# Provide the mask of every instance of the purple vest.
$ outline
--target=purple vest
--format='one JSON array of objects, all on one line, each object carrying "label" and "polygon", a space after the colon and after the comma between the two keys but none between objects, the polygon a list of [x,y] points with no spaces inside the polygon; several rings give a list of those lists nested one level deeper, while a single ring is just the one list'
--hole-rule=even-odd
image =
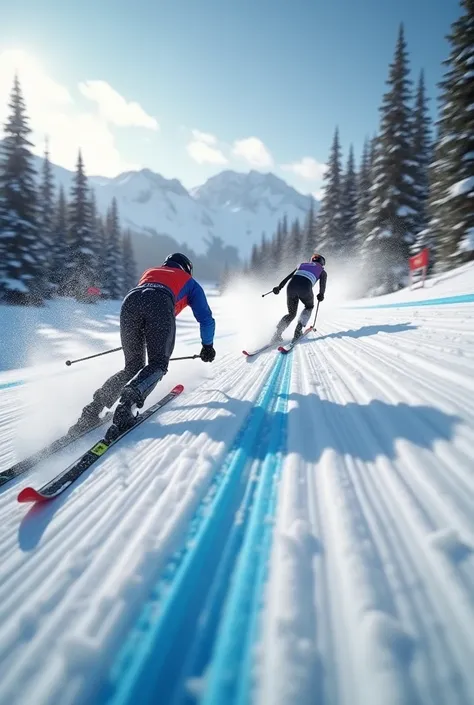
[{"label": "purple vest", "polygon": [[305,262],[300,264],[294,276],[303,276],[311,280],[313,286],[315,285],[319,278],[323,269],[322,265],[316,262]]}]

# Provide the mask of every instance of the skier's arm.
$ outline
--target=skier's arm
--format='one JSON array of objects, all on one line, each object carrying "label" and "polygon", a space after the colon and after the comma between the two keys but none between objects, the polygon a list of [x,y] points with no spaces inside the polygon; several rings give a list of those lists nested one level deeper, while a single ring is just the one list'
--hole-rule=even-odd
[{"label": "skier's arm", "polygon": [[290,274],[281,281],[277,288],[280,290],[283,288],[295,273],[297,270],[297,268],[295,268]]},{"label": "skier's arm", "polygon": [[320,276],[319,281],[319,293],[317,298],[321,302],[324,298],[326,288],[327,278],[327,272],[323,269]]},{"label": "skier's arm", "polygon": [[193,312],[194,317],[200,323],[200,332],[202,344],[206,346],[213,346],[215,327],[215,322],[204,291],[199,283],[195,279],[190,279],[190,290],[188,296],[188,302]]}]

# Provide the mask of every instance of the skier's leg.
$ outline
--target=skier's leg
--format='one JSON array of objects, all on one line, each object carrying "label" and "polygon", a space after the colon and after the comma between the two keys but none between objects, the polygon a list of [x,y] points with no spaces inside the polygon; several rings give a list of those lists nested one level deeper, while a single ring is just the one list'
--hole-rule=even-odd
[{"label": "skier's leg", "polygon": [[298,323],[295,329],[294,340],[298,338],[302,335],[303,329],[307,324],[314,308],[314,293],[309,279],[306,285],[306,280],[302,283],[306,286],[302,286],[300,291],[299,300],[303,303],[304,307],[299,317]]},{"label": "skier's leg", "polygon": [[134,405],[141,408],[145,400],[167,371],[170,357],[174,348],[176,324],[173,299],[167,293],[154,289],[150,289],[143,293],[141,311],[144,323],[144,333],[148,358],[148,364],[139,371],[124,388],[120,397],[120,401],[114,414],[113,424],[121,432],[130,426],[134,419],[133,409]]},{"label": "skier's leg", "polygon": [[279,342],[283,332],[291,322],[296,317],[299,300],[298,295],[294,293],[290,283],[287,289],[287,301],[288,313],[284,316],[282,318],[277,325],[276,331],[272,340],[274,342]]},{"label": "skier's leg", "polygon": [[84,408],[78,422],[70,429],[69,433],[83,430],[96,422],[104,407],[110,408],[117,401],[124,387],[137,373],[145,364],[145,340],[142,317],[139,308],[139,292],[133,292],[123,302],[120,315],[120,326],[121,340],[125,361],[124,369],[111,376],[93,395],[93,401]]},{"label": "skier's leg", "polygon": [[168,294],[159,290],[148,291],[144,301],[142,310],[144,321],[144,333],[147,351],[148,363],[130,382],[126,387],[135,389],[139,398],[139,405],[143,407],[143,402],[163,376],[167,373],[169,361],[175,345],[176,323],[173,300]]}]

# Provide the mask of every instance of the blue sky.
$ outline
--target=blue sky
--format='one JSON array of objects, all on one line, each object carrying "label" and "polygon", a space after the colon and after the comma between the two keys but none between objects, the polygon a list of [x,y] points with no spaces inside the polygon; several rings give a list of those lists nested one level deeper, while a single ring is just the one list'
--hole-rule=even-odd
[{"label": "blue sky", "polygon": [[339,125],[344,152],[352,141],[358,156],[365,136],[375,133],[378,123],[378,111],[400,23],[404,22],[414,79],[424,67],[430,97],[434,98],[448,49],[445,36],[460,13],[458,0],[193,0],[83,0],[80,4],[58,0],[23,0],[3,10],[0,43],[0,99],[2,105],[15,63],[23,82],[36,137],[49,132],[53,159],[69,167],[80,141],[89,173],[113,174],[125,168],[148,166],[168,177],[177,177],[189,188],[224,168],[272,170],[303,192],[317,192],[321,184],[321,165],[327,157],[335,125]]}]

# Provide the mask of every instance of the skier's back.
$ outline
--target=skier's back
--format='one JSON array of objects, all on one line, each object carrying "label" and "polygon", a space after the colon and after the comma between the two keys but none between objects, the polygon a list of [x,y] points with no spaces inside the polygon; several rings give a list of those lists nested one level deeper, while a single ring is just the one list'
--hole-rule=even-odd
[{"label": "skier's back", "polygon": [[286,277],[273,290],[273,294],[279,294],[282,288],[288,283],[287,292],[287,299],[288,313],[278,323],[272,342],[280,342],[282,333],[294,319],[297,313],[298,305],[300,301],[304,304],[304,308],[299,318],[294,334],[294,340],[301,336],[304,327],[308,322],[314,307],[314,299],[313,288],[319,280],[319,292],[316,299],[320,302],[324,300],[327,278],[325,267],[325,259],[320,253],[314,253],[309,262],[303,262]]}]

